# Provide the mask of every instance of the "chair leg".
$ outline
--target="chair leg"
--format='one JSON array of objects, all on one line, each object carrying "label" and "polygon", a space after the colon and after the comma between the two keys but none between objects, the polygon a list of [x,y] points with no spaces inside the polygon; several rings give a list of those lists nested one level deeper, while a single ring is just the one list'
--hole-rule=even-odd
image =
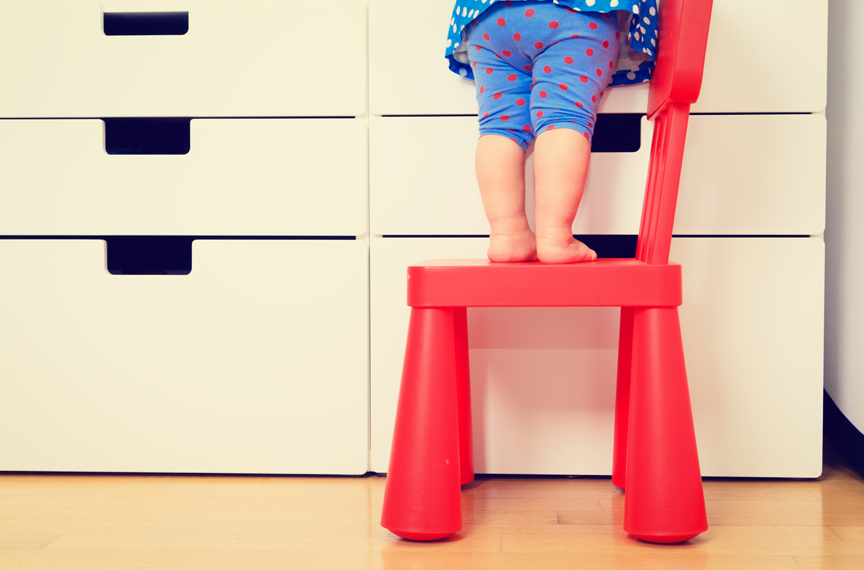
[{"label": "chair leg", "polygon": [[645,541],[663,543],[683,542],[707,530],[707,522],[685,366],[677,307],[643,308],[634,310],[633,333],[633,357],[627,465],[624,530]]},{"label": "chair leg", "polygon": [[446,537],[461,529],[461,515],[455,358],[453,310],[448,308],[412,308],[389,467],[387,476],[381,524],[398,536],[412,540],[434,540]]},{"label": "chair leg", "polygon": [[468,347],[467,312],[466,307],[453,308],[454,316],[454,337],[456,361],[456,384],[459,450],[460,480],[462,486],[474,480],[472,423],[469,358]]},{"label": "chair leg", "polygon": [[629,416],[630,386],[632,354],[633,322],[633,308],[627,307],[621,307],[619,339],[615,413],[612,483],[623,490],[626,483],[626,463]]}]

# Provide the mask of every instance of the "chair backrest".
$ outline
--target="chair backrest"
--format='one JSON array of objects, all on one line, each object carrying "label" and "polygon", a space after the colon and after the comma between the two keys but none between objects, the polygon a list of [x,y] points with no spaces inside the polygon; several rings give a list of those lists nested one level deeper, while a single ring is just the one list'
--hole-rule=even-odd
[{"label": "chair backrest", "polygon": [[648,118],[655,122],[647,183],[637,248],[636,258],[650,264],[664,264],[668,262],[690,105],[698,99],[701,86],[713,0],[662,0],[659,7],[658,23],[659,33],[655,66],[649,90]]}]

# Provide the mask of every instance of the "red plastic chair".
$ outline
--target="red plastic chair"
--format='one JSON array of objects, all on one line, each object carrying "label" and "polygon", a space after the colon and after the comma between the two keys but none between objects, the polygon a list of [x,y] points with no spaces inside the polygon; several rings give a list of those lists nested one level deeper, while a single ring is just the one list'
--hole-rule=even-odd
[{"label": "red plastic chair", "polygon": [[707,523],[677,308],[682,302],[681,267],[668,261],[690,104],[698,99],[713,0],[663,0],[660,8],[658,58],[650,88],[648,118],[655,121],[647,186],[635,259],[606,259],[571,265],[545,265],[538,263],[490,263],[485,260],[430,261],[408,267],[408,303],[412,308],[381,525],[407,540],[436,540],[461,530],[460,486],[474,479],[466,307],[621,306],[613,470],[612,483],[626,489],[624,530],[641,539],[661,543],[683,542],[707,530]]}]

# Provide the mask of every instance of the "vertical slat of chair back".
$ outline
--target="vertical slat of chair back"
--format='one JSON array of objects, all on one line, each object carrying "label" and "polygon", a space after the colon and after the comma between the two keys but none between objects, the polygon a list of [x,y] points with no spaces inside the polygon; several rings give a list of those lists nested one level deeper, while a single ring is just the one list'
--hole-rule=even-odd
[{"label": "vertical slat of chair back", "polygon": [[697,100],[701,86],[712,4],[712,0],[662,0],[660,5],[657,61],[649,91],[648,118],[655,121],[647,184],[637,248],[636,258],[650,264],[666,264],[668,260],[690,105]]},{"label": "vertical slat of chair back", "polygon": [[689,112],[689,104],[676,103],[666,107],[662,113],[656,117],[649,167],[649,173],[643,210],[642,223],[637,244],[636,259],[651,264],[664,264],[668,263],[672,234]]}]

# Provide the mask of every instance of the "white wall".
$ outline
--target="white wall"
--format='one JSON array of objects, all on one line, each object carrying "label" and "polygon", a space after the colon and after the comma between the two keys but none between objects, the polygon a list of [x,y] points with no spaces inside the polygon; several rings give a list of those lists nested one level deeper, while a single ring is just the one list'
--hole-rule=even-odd
[{"label": "white wall", "polygon": [[864,125],[864,72],[861,68],[861,55],[864,50],[864,37],[860,32],[860,23],[864,16],[864,3],[859,0],[832,0],[829,5],[828,149],[826,251],[826,288],[825,389],[843,413],[860,431],[864,432],[864,355],[864,255]]}]

